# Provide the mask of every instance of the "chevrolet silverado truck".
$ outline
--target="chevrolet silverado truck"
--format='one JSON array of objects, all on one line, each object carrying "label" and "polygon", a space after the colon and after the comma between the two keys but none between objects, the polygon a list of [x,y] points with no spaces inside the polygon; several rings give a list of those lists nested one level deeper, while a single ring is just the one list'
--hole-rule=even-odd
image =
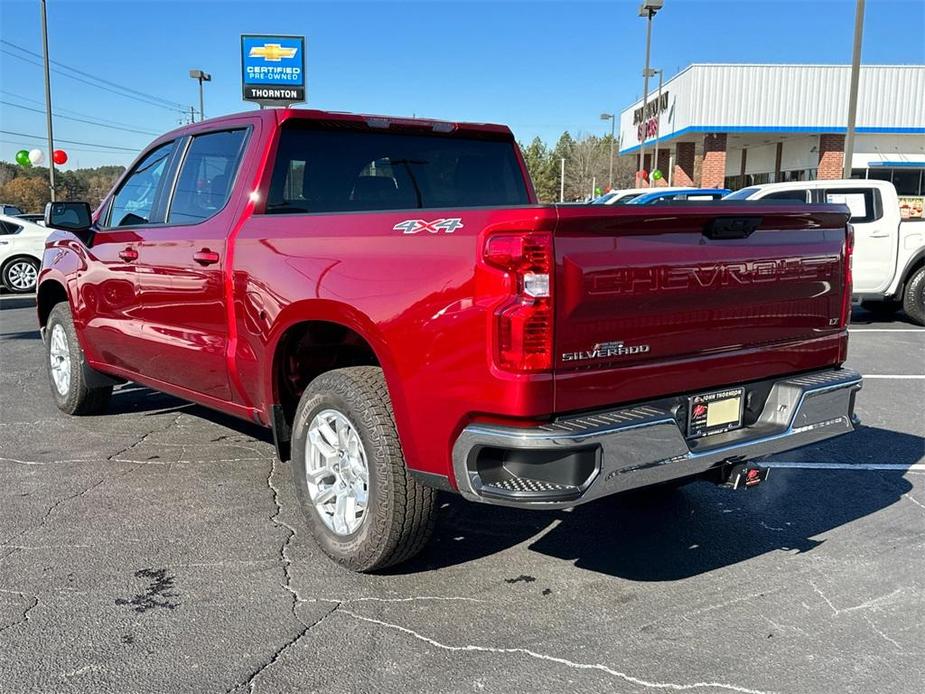
[{"label": "chevrolet silverado truck", "polygon": [[77,416],[104,413],[115,383],[132,381],[270,428],[280,460],[291,461],[291,478],[313,535],[329,557],[354,570],[369,571],[404,561],[422,549],[433,526],[436,490],[451,490],[474,502],[530,509],[560,509],[632,489],[706,477],[740,487],[761,481],[764,469],[748,461],[852,431],[860,375],[845,368],[850,303],[852,235],[846,206],[696,202],[663,207],[539,205],[514,138],[507,127],[286,109],[252,112],[209,120],[170,132],[154,141],[128,169],[93,215],[85,202],[55,202],[46,207],[47,224],[55,228],[44,253],[36,300],[53,396],[60,410]]},{"label": "chevrolet silverado truck", "polygon": [[855,232],[853,300],[869,311],[887,316],[902,309],[911,320],[919,325],[925,325],[925,216],[922,211],[922,197],[906,196],[901,199],[891,182],[872,179],[845,179],[841,180],[821,180],[768,184],[744,188],[729,195],[725,199],[835,203],[848,205],[851,215],[849,220]]}]

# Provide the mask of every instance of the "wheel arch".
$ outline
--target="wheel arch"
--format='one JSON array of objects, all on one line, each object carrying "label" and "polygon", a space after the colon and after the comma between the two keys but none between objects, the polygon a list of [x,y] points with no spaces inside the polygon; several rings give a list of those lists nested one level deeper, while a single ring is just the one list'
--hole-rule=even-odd
[{"label": "wheel arch", "polygon": [[329,300],[316,299],[297,303],[286,308],[276,320],[267,347],[268,362],[264,370],[264,388],[269,410],[268,415],[273,431],[278,454],[281,460],[288,460],[292,422],[299,398],[310,381],[327,371],[348,366],[377,366],[383,369],[393,408],[396,400],[394,364],[381,332],[373,321],[352,306]]},{"label": "wheel arch", "polygon": [[37,290],[37,310],[39,323],[41,330],[46,327],[49,315],[54,306],[58,303],[69,301],[68,293],[63,284],[59,281],[55,279],[45,279],[39,282]]}]

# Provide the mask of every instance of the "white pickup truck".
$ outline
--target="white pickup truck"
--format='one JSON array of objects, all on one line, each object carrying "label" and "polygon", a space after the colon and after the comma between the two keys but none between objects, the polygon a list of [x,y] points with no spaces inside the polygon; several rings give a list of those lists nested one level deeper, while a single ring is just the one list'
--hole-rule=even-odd
[{"label": "white pickup truck", "polygon": [[854,299],[871,312],[890,313],[903,309],[909,318],[919,325],[925,325],[925,221],[920,207],[909,207],[901,212],[899,197],[892,183],[877,180],[851,179],[847,180],[818,180],[769,184],[747,187],[726,196],[724,200],[792,200],[809,203],[837,203],[847,205],[851,211],[855,242],[853,260]]}]

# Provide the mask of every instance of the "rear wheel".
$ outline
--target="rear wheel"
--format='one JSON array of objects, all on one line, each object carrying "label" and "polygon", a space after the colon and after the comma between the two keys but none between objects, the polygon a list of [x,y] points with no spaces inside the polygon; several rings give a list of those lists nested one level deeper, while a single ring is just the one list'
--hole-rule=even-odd
[{"label": "rear wheel", "polygon": [[58,303],[50,312],[46,327],[45,344],[51,390],[58,408],[67,414],[76,415],[92,415],[105,413],[112,393],[112,386],[98,387],[90,387],[87,383],[84,368],[84,355],[78,341],[69,305],[65,303]]},{"label": "rear wheel", "polygon": [[903,309],[909,318],[919,325],[925,325],[925,266],[918,269],[906,285],[903,297]]},{"label": "rear wheel", "polygon": [[352,570],[366,572],[384,568],[410,559],[426,545],[433,527],[435,491],[421,485],[408,473],[398,438],[390,402],[381,368],[364,366],[333,370],[316,378],[303,393],[294,420],[292,447],[292,473],[303,511],[319,546],[334,560]]},{"label": "rear wheel", "polygon": [[13,259],[5,264],[2,271],[2,283],[10,291],[16,293],[26,293],[35,291],[39,267],[39,263],[35,258],[25,257],[19,257]]}]

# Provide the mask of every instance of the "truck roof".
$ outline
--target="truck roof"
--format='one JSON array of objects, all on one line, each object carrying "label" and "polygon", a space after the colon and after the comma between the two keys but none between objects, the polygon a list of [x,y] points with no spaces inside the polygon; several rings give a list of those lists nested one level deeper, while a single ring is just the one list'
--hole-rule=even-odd
[{"label": "truck roof", "polygon": [[242,117],[257,117],[276,126],[293,119],[310,121],[364,124],[373,128],[386,128],[394,126],[413,129],[427,129],[439,132],[453,132],[460,131],[513,138],[513,132],[506,126],[501,124],[449,121],[426,118],[413,118],[386,115],[353,113],[300,108],[284,108],[282,109],[265,109],[244,111],[220,116],[180,127],[162,135],[159,139],[169,136],[174,137],[190,132],[200,131],[205,126],[219,126],[226,122],[230,123]]}]

